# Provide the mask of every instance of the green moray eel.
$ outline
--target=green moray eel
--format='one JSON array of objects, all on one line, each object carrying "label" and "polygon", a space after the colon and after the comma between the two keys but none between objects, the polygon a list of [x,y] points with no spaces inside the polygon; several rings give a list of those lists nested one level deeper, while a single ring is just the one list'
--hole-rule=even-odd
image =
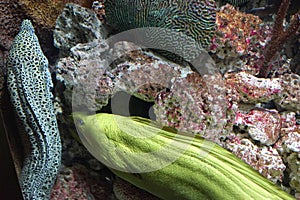
[{"label": "green moray eel", "polygon": [[[105,4],[106,20],[108,25],[109,25],[119,32],[139,28],[149,28],[148,30],[144,29],[145,33],[132,36],[131,37],[135,42],[156,49],[164,56],[172,60],[178,60],[176,54],[187,52],[189,54],[183,57],[186,61],[190,62],[197,57],[200,51],[210,46],[211,40],[215,33],[216,25],[216,6],[215,1],[211,0],[156,0],[106,0]],[[149,27],[158,27],[162,29],[150,29]],[[191,39],[196,42],[196,46],[194,43],[189,41]],[[175,34],[168,31],[173,31],[179,34]],[[168,53],[162,49],[168,51],[173,53]]]},{"label": "green moray eel", "polygon": [[9,53],[7,61],[7,83],[10,94],[11,101],[15,109],[17,114],[23,125],[31,147],[31,151],[24,161],[20,177],[20,183],[24,199],[49,199],[51,189],[53,185],[60,166],[61,158],[61,143],[53,103],[53,97],[51,92],[52,84],[51,76],[48,67],[48,60],[44,55],[39,44],[37,36],[35,34],[33,26],[29,20],[24,20],[18,34],[15,38]]},{"label": "green moray eel", "polygon": [[[175,134],[173,130],[166,128],[160,128],[156,123],[149,120],[138,117],[125,117],[112,114],[101,113],[93,115],[86,115],[82,113],[73,113],[73,118],[79,134],[85,147],[99,160],[110,168],[116,175],[141,188],[163,199],[169,200],[178,199],[190,200],[209,199],[222,199],[226,200],[239,199],[293,199],[293,197],[265,178],[230,152],[213,143],[202,138],[197,137],[193,138],[185,134],[179,133]],[[153,154],[157,157],[146,156],[152,152],[160,152]],[[150,166],[157,170],[146,170]]]}]

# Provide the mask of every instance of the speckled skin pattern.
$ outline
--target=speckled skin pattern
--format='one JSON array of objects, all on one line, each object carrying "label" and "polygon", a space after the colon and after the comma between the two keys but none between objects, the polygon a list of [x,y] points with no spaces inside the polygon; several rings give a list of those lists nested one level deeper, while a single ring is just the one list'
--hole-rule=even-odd
[{"label": "speckled skin pattern", "polygon": [[[107,0],[105,3],[105,8],[107,24],[111,26],[115,29],[120,32],[136,28],[149,27],[157,27],[182,33],[183,35],[176,36],[167,32],[150,30],[146,35],[142,44],[149,44],[154,45],[158,49],[162,49],[161,47],[169,46],[172,52],[188,52],[188,55],[185,59],[189,61],[193,60],[197,55],[197,51],[209,47],[211,40],[215,33],[216,23],[216,5],[214,0],[175,0]],[[198,43],[196,48],[189,42],[187,42],[186,35]]]},{"label": "speckled skin pattern", "polygon": [[53,185],[60,166],[61,158],[61,143],[55,113],[54,115],[53,98],[51,91],[52,83],[51,76],[48,67],[48,60],[44,55],[39,44],[38,39],[34,32],[34,28],[29,20],[23,20],[20,30],[13,43],[7,61],[7,83],[12,103],[14,106],[17,114],[23,124],[31,146],[31,151],[24,161],[20,177],[20,183],[24,199],[49,199],[50,191]]}]

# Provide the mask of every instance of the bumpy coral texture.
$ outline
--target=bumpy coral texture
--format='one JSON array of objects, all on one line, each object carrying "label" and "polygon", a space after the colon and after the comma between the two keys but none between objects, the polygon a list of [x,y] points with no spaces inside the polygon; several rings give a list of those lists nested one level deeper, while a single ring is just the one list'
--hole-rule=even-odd
[{"label": "bumpy coral texture", "polygon": [[[125,1],[116,0],[116,1],[109,0],[105,2],[105,10],[107,19],[107,23],[120,32],[135,28],[148,27],[159,27],[164,29],[143,29],[146,31],[142,34],[139,34],[139,38],[135,37],[136,41],[144,45],[150,45],[158,49],[163,49],[178,54],[189,52],[183,55],[184,59],[190,62],[198,56],[200,50],[206,47],[210,44],[211,39],[215,32],[215,27],[216,9],[215,2],[211,0],[199,0],[185,1],[181,0],[175,2],[171,0],[159,0],[151,1],[147,0]],[[172,54],[163,52],[162,53],[167,57],[174,60],[178,60],[178,58]],[[168,32],[171,30],[182,34],[175,34],[172,32]]]},{"label": "bumpy coral texture", "polygon": [[220,139],[225,132],[223,132],[226,121],[225,119],[226,111],[225,89],[222,83],[220,74],[212,75],[205,75],[202,77],[196,73],[191,73],[186,75],[186,77],[176,77],[173,82],[169,92],[162,92],[157,95],[154,107],[154,111],[158,121],[164,125],[172,127],[182,131],[197,133],[206,138],[220,144]]},{"label": "bumpy coral texture", "polygon": [[22,191],[25,199],[30,199],[47,198],[50,194],[50,190],[53,184],[60,165],[60,159],[61,149],[59,132],[52,102],[52,94],[50,90],[52,86],[51,76],[48,67],[48,62],[42,51],[37,38],[34,32],[34,28],[29,20],[24,20],[19,33],[16,37],[10,51],[7,63],[7,69],[8,75],[7,79],[11,100],[19,117],[23,124],[31,145],[31,151],[29,156],[25,158],[24,165],[22,170],[20,179]]},{"label": "bumpy coral texture", "polygon": [[53,28],[55,23],[56,19],[62,10],[65,4],[71,2],[76,3],[83,6],[91,8],[93,0],[57,0],[53,1],[43,0],[33,0],[35,1],[29,0],[18,0],[19,4],[23,6],[26,11],[27,15],[31,16],[32,19],[39,24],[43,25],[45,27],[49,28]]},{"label": "bumpy coral texture", "polygon": [[21,23],[25,16],[24,12],[21,6],[19,6],[16,2],[16,0],[2,0],[0,4],[0,25],[1,23],[0,30],[0,43],[1,49],[3,48],[7,50],[8,50],[13,41],[15,35],[18,33],[19,25]]},{"label": "bumpy coral texture", "polygon": [[63,166],[61,171],[58,176],[55,184],[51,192],[50,200],[75,199],[81,200],[90,199],[113,199],[112,194],[112,186],[109,177],[104,177],[104,175],[97,173],[89,168],[79,164],[77,164],[69,167]]},{"label": "bumpy coral texture", "polygon": [[296,74],[285,74],[279,77],[282,79],[282,84],[283,90],[281,96],[281,98],[277,99],[276,98],[276,103],[282,107],[294,111],[298,111],[299,113],[300,107],[300,76]]},{"label": "bumpy coral texture", "polygon": [[268,146],[272,145],[279,139],[280,133],[281,122],[279,113],[275,110],[259,109],[253,109],[255,110],[251,110],[248,114],[238,113],[236,116],[236,125],[243,125],[241,126],[247,127],[247,131],[252,139],[258,141],[262,144],[268,145]]}]

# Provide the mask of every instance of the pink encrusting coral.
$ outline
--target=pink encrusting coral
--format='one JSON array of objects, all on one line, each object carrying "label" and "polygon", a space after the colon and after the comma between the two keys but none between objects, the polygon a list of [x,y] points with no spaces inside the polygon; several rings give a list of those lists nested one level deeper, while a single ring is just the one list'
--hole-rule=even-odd
[{"label": "pink encrusting coral", "polygon": [[64,167],[58,175],[56,182],[52,190],[50,200],[74,199],[82,200],[89,199],[112,199],[112,187],[108,181],[103,177],[98,174],[93,172],[85,167],[77,164],[77,165],[70,167]]},{"label": "pink encrusting coral", "polygon": [[277,150],[271,147],[258,147],[251,142],[251,140],[245,138],[241,139],[237,137],[229,139],[225,144],[225,147],[228,149],[251,166],[258,171],[264,176],[273,182],[282,181],[283,173],[286,168]]},{"label": "pink encrusting coral", "polygon": [[232,87],[236,90],[239,95],[241,101],[249,103],[266,102],[271,101],[269,100],[275,99],[280,95],[283,89],[281,83],[281,79],[277,78],[269,79],[258,78],[248,73],[244,72],[241,72],[237,73],[230,73],[225,75],[226,81],[226,83],[228,87]]},{"label": "pink encrusting coral", "polygon": [[158,121],[164,125],[173,127],[181,131],[186,131],[199,134],[207,138],[220,144],[220,139],[226,132],[222,133],[223,129],[226,124],[226,119],[227,103],[225,97],[225,87],[222,83],[220,74],[212,75],[205,75],[202,77],[194,72],[184,77],[179,77],[175,79],[170,89],[170,92],[165,92],[158,94],[154,107],[154,111]]},{"label": "pink encrusting coral", "polygon": [[279,113],[275,110],[259,109],[254,109],[247,113],[248,114],[238,113],[236,116],[235,121],[235,125],[241,126],[243,127],[247,127],[246,130],[252,139],[258,141],[262,144],[268,145],[272,145],[279,139],[280,135],[281,122]]},{"label": "pink encrusting coral", "polygon": [[237,53],[240,55],[244,55],[249,53],[249,47],[252,41],[257,42],[262,39],[259,31],[260,29],[260,24],[262,24],[262,20],[257,16],[252,15],[243,13],[238,11],[231,5],[227,4],[227,5],[221,7],[217,14],[216,22],[217,26],[217,35],[214,39],[211,46],[211,51],[216,51],[218,48],[228,46],[232,47],[232,51]]},{"label": "pink encrusting coral", "polygon": [[282,81],[281,87],[282,85],[283,90],[279,98],[275,100],[278,105],[282,107],[293,111],[298,111],[299,113],[300,107],[300,76],[297,74],[291,73],[289,74],[285,74],[280,76],[280,77]]},{"label": "pink encrusting coral", "polygon": [[[192,73],[191,69],[188,67],[183,67],[177,64],[164,59],[159,58],[154,54],[150,52],[145,52],[139,47],[133,44],[128,42],[119,42],[115,44],[114,53],[115,57],[126,56],[126,61],[117,64],[116,68],[111,71],[116,77],[115,91],[125,91],[145,101],[152,102],[154,101],[158,93],[167,89],[170,89],[173,78],[183,76],[187,73]],[[124,49],[133,49],[132,51],[128,51],[120,52],[119,51]]]},{"label": "pink encrusting coral", "polygon": [[281,122],[282,126],[281,129],[281,133],[283,137],[276,143],[274,147],[278,150],[282,157],[285,163],[287,163],[289,176],[289,183],[291,188],[296,191],[296,196],[300,197],[299,196],[300,186],[300,160],[299,156],[300,150],[300,126],[296,121],[296,117],[294,112],[285,112],[281,114]]},{"label": "pink encrusting coral", "polygon": [[270,37],[270,25],[264,22],[257,16],[252,15],[241,12],[237,10],[231,5],[227,4],[227,5],[221,7],[217,14],[216,22],[217,26],[215,39],[213,38],[210,50],[216,55],[219,60],[217,60],[220,69],[225,72],[232,69],[235,70],[237,69],[246,70],[254,75],[258,73],[259,69],[256,62],[263,59],[263,50],[266,44]]}]

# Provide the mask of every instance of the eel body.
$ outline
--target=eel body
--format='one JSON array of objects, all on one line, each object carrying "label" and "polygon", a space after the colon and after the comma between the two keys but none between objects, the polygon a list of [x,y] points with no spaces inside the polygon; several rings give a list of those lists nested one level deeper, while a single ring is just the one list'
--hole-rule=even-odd
[{"label": "eel body", "polygon": [[61,143],[53,103],[53,97],[51,92],[52,84],[51,76],[48,67],[48,61],[42,51],[30,20],[24,20],[18,34],[15,38],[9,53],[7,61],[7,83],[10,94],[11,101],[21,122],[22,122],[30,144],[30,153],[25,158],[20,176],[20,183],[24,199],[49,199],[51,189],[53,185],[60,166],[61,158]]},{"label": "eel body", "polygon": [[79,134],[85,147],[100,161],[111,169],[116,175],[129,182],[151,193],[160,198],[168,200],[181,199],[189,200],[210,199],[222,199],[226,200],[239,199],[293,199],[293,197],[286,193],[273,183],[262,176],[248,165],[228,151],[213,143],[202,138],[197,137],[193,138],[185,134],[179,133],[175,134],[174,130],[168,128],[162,127],[152,121],[138,117],[126,117],[110,114],[102,113],[87,116],[82,113],[74,113],[73,117]]}]

